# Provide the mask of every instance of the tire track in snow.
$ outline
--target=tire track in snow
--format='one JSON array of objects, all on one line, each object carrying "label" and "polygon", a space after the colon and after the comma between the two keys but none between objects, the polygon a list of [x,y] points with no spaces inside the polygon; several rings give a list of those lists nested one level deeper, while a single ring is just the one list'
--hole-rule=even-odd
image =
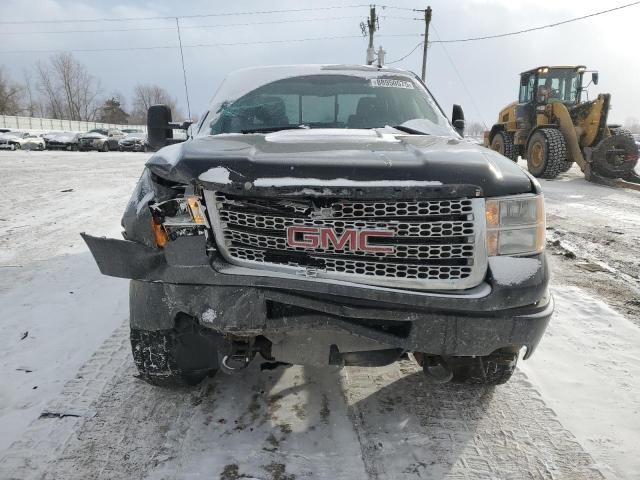
[{"label": "tire track in snow", "polygon": [[46,407],[43,413],[47,413],[48,417],[35,419],[28,428],[20,440],[14,442],[0,459],[0,477],[4,480],[22,480],[55,478],[48,474],[49,464],[55,461],[75,435],[84,418],[95,415],[94,405],[102,393],[112,387],[114,379],[121,375],[123,371],[130,363],[130,355],[128,341],[128,321],[124,321],[79,370],[75,377],[66,383],[61,394]]},{"label": "tire track in snow", "polygon": [[347,369],[343,377],[347,396],[361,444],[364,459],[370,478],[381,479],[564,479],[586,480],[604,478],[572,434],[564,428],[523,374],[518,371],[507,385],[492,387],[425,384],[419,366],[407,360],[382,370]]},{"label": "tire track in snow", "polygon": [[80,417],[42,418],[34,421],[24,438],[14,443],[0,463],[0,479],[129,479],[254,478],[274,480],[315,479],[396,479],[403,478],[484,479],[603,479],[578,442],[560,423],[522,373],[517,373],[509,384],[497,388],[425,385],[420,369],[408,360],[385,368],[347,368],[342,371],[296,367],[260,372],[256,363],[237,377],[219,376],[192,390],[167,390],[145,384],[133,377],[135,370],[130,360],[126,325],[118,330],[67,385],[62,395],[48,407],[47,411],[85,415]]},{"label": "tire track in snow", "polygon": [[96,353],[48,410],[86,412],[88,416],[35,420],[27,435],[13,446],[2,461],[1,478],[88,479],[147,478],[249,478],[272,479],[323,478],[376,479],[416,478],[603,479],[582,447],[559,422],[521,372],[508,385],[497,388],[425,385],[419,368],[409,361],[383,368],[346,368],[342,372],[299,367],[260,373],[256,364],[237,377],[218,376],[193,390],[168,390],[150,386],[132,377],[135,372],[128,353],[127,330],[123,327]]}]

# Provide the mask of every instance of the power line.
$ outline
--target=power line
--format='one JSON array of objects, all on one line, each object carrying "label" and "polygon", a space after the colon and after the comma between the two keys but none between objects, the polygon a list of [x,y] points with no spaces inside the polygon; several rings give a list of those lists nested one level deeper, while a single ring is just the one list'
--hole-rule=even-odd
[{"label": "power line", "polygon": [[[269,14],[290,13],[338,9],[368,7],[368,4],[359,4],[357,5],[340,5],[320,7],[293,9],[270,10],[235,12],[189,15],[182,15],[176,16],[181,19],[217,17],[240,16]],[[0,22],[0,25],[46,24],[71,23],[113,22],[137,21],[146,20],[173,20],[177,17],[173,15],[171,16],[137,17],[104,18],[82,19],[62,19],[40,20],[24,20],[4,21]]]},{"label": "power line", "polygon": [[[485,122],[475,101],[461,75],[451,57],[448,52],[444,43],[441,43],[441,46],[453,69],[460,82],[467,94],[478,116],[482,121],[486,130],[488,128]],[[437,29],[433,23],[432,26],[435,34],[438,39],[440,39]]]},{"label": "power line", "polygon": [[[183,48],[196,48],[215,47],[238,46],[245,46],[261,44],[272,44],[293,43],[310,41],[331,40],[343,39],[362,38],[362,35],[346,35],[342,36],[331,36],[290,39],[263,41],[235,42],[227,43],[215,43],[201,44],[183,45]],[[73,53],[133,51],[138,50],[160,50],[175,49],[180,47],[175,45],[169,46],[130,47],[122,48],[75,49],[39,50],[0,50],[0,54],[46,53],[50,53],[69,52]],[[388,34],[386,35],[380,35],[380,37],[417,37],[422,34]]]},{"label": "power line", "polygon": [[593,17],[619,10],[640,4],[640,1],[636,1],[631,3],[609,9],[578,17],[554,23],[522,30],[500,34],[477,37],[465,38],[461,39],[441,40],[434,41],[429,43],[456,43],[467,42],[490,39],[506,37],[554,27]]},{"label": "power line", "polygon": [[385,62],[386,65],[397,63],[407,58],[408,57],[418,49],[424,42],[420,42],[408,53],[402,57],[398,59],[393,61]]},{"label": "power line", "polygon": [[424,9],[419,9],[404,7],[393,6],[387,5],[380,5],[380,8],[385,9],[391,9],[407,11],[418,12],[424,12]]},{"label": "power line", "polygon": [[[361,14],[360,16],[323,17],[289,20],[272,21],[262,22],[253,22],[226,24],[200,25],[180,25],[181,30],[190,29],[208,29],[245,26],[281,24],[305,22],[318,22],[362,18]],[[0,35],[21,35],[25,34],[34,35],[40,34],[95,33],[138,31],[175,30],[175,26],[169,26],[165,27],[140,27],[116,29],[68,30],[40,31],[4,32],[0,32]],[[387,17],[390,18],[403,18],[401,17]]]},{"label": "power line", "polygon": [[[194,29],[209,29],[248,26],[263,25],[271,25],[292,23],[334,21],[360,19],[361,15],[353,16],[327,17],[320,17],[286,20],[259,22],[252,22],[223,24],[201,25],[180,25],[181,30]],[[175,30],[175,26],[169,26],[165,27],[139,27],[115,29],[106,29],[58,30],[40,31],[34,30],[28,31],[6,32],[0,32],[0,36],[7,35],[27,35],[50,34],[100,33],[122,32],[137,31],[150,31]],[[397,20],[421,20],[415,18],[409,17],[382,15],[378,15],[379,18]]]}]

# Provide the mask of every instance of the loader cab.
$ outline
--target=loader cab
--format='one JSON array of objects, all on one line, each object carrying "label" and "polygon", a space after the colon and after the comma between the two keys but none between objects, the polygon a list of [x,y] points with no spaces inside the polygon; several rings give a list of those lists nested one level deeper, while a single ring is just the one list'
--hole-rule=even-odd
[{"label": "loader cab", "polygon": [[538,123],[535,115],[544,112],[545,105],[554,102],[563,102],[568,108],[581,102],[582,80],[586,67],[582,66],[552,67],[543,66],[521,73],[519,97],[517,112],[517,122],[525,128],[534,126]]}]

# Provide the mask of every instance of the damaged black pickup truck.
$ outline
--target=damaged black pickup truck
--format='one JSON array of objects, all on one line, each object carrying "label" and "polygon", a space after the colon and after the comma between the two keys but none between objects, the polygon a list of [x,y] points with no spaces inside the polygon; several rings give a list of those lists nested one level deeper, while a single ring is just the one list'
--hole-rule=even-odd
[{"label": "damaged black pickup truck", "polygon": [[383,366],[411,353],[431,382],[502,384],[510,378],[523,346],[525,359],[535,351],[553,311],[553,302],[547,288],[549,273],[544,251],[545,229],[544,202],[538,182],[515,163],[493,151],[462,139],[463,111],[455,105],[451,124],[422,82],[414,74],[397,69],[338,65],[303,65],[246,69],[230,75],[215,94],[210,108],[184,143],[172,138],[171,111],[165,106],[152,106],[149,112],[149,143],[159,150],[150,158],[123,216],[124,240],[83,236],[103,274],[130,279],[130,317],[132,353],[141,378],[156,385],[193,384],[216,371],[238,372],[259,355],[269,362],[322,366]]}]

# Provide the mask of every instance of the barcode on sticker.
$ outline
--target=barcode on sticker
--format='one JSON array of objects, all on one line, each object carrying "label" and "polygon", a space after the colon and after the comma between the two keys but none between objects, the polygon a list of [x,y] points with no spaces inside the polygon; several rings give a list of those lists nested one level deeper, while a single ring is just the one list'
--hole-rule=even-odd
[{"label": "barcode on sticker", "polygon": [[378,78],[372,78],[371,81],[371,86],[376,87],[404,88],[407,89],[414,89],[413,83],[409,81],[392,79]]}]

